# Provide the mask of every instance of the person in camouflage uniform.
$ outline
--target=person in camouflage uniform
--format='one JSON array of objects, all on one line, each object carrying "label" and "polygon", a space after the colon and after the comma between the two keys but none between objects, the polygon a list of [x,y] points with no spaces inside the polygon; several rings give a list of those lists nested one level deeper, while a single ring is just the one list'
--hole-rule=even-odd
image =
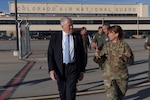
[{"label": "person in camouflage uniform", "polygon": [[[105,38],[104,35],[106,33],[103,33],[102,27],[99,26],[98,28],[98,32],[96,33],[95,34],[92,40],[91,47],[96,49],[97,50],[101,50],[105,42]],[[103,63],[100,62],[99,59],[98,60],[95,56],[93,59],[95,63],[96,62],[99,66],[100,70],[103,70]],[[104,61],[103,60],[103,62],[104,62]]]},{"label": "person in camouflage uniform", "polygon": [[[92,40],[91,47],[96,49],[97,51],[97,49],[100,50],[102,49],[103,45],[109,41],[107,34],[108,34],[107,30],[109,26],[109,24],[103,24],[103,25],[101,28],[99,25],[98,30],[97,34],[96,32]],[[94,61],[98,63],[100,69],[103,70],[104,63],[103,63],[99,62],[96,58],[94,58],[95,60]],[[103,58],[103,61],[101,62],[104,62],[106,57],[105,56],[101,57]],[[95,61],[96,60],[98,61]]]},{"label": "person in camouflage uniform", "polygon": [[148,60],[149,58],[148,68],[149,66],[148,76],[149,82],[150,80],[150,35],[148,35],[147,37],[146,35],[145,44],[144,45],[145,49],[149,50],[149,55]]},{"label": "person in camouflage uniform", "polygon": [[109,28],[109,24],[105,24],[107,23],[103,24],[103,25],[101,28],[99,25],[98,30],[97,34],[96,32],[92,40],[92,44],[91,44],[93,48],[99,47],[97,48],[100,50],[101,50],[104,44],[108,42],[109,41],[107,29]]},{"label": "person in camouflage uniform", "polygon": [[109,41],[108,32],[108,28],[111,26],[107,23],[104,23],[102,27],[102,28],[104,35],[104,40],[105,38],[104,44],[108,42]]},{"label": "person in camouflage uniform", "polygon": [[106,55],[107,59],[106,59],[103,73],[104,85],[108,100],[123,100],[124,97],[127,90],[128,82],[128,73],[127,64],[134,63],[129,61],[135,61],[133,60],[129,60],[135,58],[131,56],[133,56],[132,50],[127,43],[123,41],[123,32],[121,27],[116,25],[108,28],[108,36],[110,41],[105,44],[102,49],[102,50],[95,52],[95,56],[101,58],[101,56]]},{"label": "person in camouflage uniform", "polygon": [[[101,50],[103,46],[105,41],[104,34],[102,28],[103,27],[98,27],[98,32],[96,33],[95,34],[92,40],[92,44],[91,44],[93,48],[96,48],[97,46],[97,49]],[[95,44],[95,45],[94,46],[94,44]]]}]

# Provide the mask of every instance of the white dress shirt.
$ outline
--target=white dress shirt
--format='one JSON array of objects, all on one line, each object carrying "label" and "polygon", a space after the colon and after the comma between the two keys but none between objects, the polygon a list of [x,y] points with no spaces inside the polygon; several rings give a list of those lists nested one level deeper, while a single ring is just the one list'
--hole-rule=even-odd
[{"label": "white dress shirt", "polygon": [[[74,56],[74,40],[72,35],[70,33],[69,39],[70,43],[69,41],[70,45],[70,53],[71,61],[68,63],[71,63],[75,61]],[[62,45],[63,51],[62,50],[63,54],[63,60],[65,57],[65,46],[66,40],[65,39],[66,35],[69,35],[63,31]],[[63,62],[64,64],[64,59]]]}]

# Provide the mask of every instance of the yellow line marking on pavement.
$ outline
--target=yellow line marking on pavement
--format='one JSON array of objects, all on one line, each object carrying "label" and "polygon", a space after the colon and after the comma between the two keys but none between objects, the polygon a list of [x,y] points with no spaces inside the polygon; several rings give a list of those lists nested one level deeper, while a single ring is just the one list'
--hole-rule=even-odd
[{"label": "yellow line marking on pavement", "polygon": [[[59,98],[59,94],[56,94],[54,95],[45,96],[33,97],[22,98],[10,99],[11,100],[32,100],[45,99],[50,99]],[[104,89],[100,89],[98,90],[93,90],[82,92],[77,92],[76,96],[77,95],[78,96],[82,95],[95,94],[99,93],[103,93],[106,91]],[[147,82],[142,84],[136,85],[130,85],[129,88],[133,88],[137,87],[148,86],[150,85],[150,82]]]},{"label": "yellow line marking on pavement", "polygon": [[[50,99],[59,98],[59,94],[54,95],[45,96],[35,97],[31,97],[23,98],[11,99],[12,100],[32,100],[45,99]],[[94,90],[83,92],[77,92],[76,96],[77,94],[77,96],[84,95],[93,94],[106,92],[105,91],[104,89],[100,89],[98,90]]]},{"label": "yellow line marking on pavement", "polygon": [[150,82],[145,82],[147,83],[144,83],[136,85],[131,85],[128,87],[132,88],[139,87],[146,86],[150,85]]}]

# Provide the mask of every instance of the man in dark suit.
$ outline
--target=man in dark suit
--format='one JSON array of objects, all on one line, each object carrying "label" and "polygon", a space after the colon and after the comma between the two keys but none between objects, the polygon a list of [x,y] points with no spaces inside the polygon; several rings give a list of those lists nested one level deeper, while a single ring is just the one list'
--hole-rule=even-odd
[{"label": "man in dark suit", "polygon": [[[75,100],[76,92],[76,85],[78,81],[83,79],[83,74],[85,70],[84,54],[85,56],[84,50],[82,38],[80,34],[81,33],[74,33],[73,30],[73,26],[72,19],[68,17],[62,17],[60,23],[61,23],[62,31],[63,32],[57,33],[53,33],[50,40],[48,51],[48,63],[50,78],[55,81],[56,79],[57,81],[58,87],[60,95],[61,100]],[[66,54],[67,51],[68,53],[68,49],[66,49],[68,44],[69,44],[69,53]],[[68,41],[69,38],[69,43],[67,42],[65,41]],[[65,59],[69,59],[68,61]],[[67,38],[68,36],[68,40]]]}]

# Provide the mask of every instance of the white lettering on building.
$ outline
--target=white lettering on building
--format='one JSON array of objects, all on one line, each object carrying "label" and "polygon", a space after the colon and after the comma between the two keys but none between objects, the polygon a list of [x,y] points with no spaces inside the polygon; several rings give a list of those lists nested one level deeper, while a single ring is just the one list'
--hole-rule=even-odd
[{"label": "white lettering on building", "polygon": [[25,3],[26,4],[18,4],[18,12],[21,13],[25,13],[23,12],[30,13],[95,13],[99,14],[102,13],[137,13],[137,7],[135,6],[131,7],[133,6],[124,6],[122,7],[113,5],[109,7],[107,6],[108,7],[102,6],[93,6],[91,3],[91,5],[87,7],[86,5],[82,5],[78,6],[80,5],[73,6],[69,5],[67,6],[63,6],[55,4],[51,5],[53,4],[41,4],[41,6],[39,5],[34,4],[30,5],[29,5]]}]

